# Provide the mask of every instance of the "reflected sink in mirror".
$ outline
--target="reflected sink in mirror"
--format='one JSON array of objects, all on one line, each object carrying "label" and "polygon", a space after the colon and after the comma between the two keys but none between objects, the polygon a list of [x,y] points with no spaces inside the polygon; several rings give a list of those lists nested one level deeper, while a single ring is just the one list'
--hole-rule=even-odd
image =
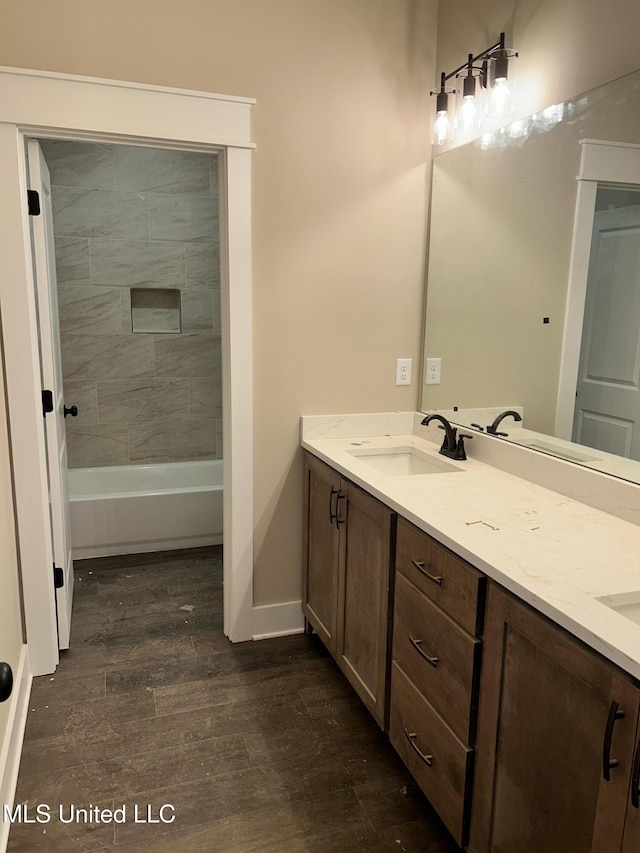
[{"label": "reflected sink in mirror", "polygon": [[625,593],[615,595],[598,597],[596,600],[607,606],[616,612],[640,626],[640,591]]},{"label": "reflected sink in mirror", "polygon": [[392,476],[424,475],[459,472],[464,469],[450,463],[438,456],[433,456],[412,446],[381,448],[367,448],[347,451],[352,455],[381,473]]},{"label": "reflected sink in mirror", "polygon": [[589,455],[582,452],[574,446],[569,445],[565,446],[541,439],[533,438],[518,438],[514,430],[510,437],[512,441],[523,446],[549,454],[568,461],[583,463],[594,462],[601,458],[600,456]]}]

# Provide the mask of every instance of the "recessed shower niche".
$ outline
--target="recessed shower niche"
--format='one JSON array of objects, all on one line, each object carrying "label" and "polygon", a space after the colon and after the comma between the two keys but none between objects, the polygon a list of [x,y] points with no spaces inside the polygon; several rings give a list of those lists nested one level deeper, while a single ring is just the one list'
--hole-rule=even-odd
[{"label": "recessed shower niche", "polygon": [[151,333],[156,334],[180,334],[182,330],[181,305],[181,295],[179,290],[175,289],[132,288],[130,292],[131,304],[131,315],[132,333],[139,334]]}]

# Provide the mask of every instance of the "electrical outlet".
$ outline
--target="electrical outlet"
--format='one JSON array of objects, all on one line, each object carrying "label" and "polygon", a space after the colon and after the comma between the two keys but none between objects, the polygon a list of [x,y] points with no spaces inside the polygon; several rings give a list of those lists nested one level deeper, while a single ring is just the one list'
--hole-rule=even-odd
[{"label": "electrical outlet", "polygon": [[396,376],[395,383],[397,386],[404,385],[411,385],[411,378],[412,358],[400,358],[396,360]]},{"label": "electrical outlet", "polygon": [[426,358],[425,384],[432,385],[440,384],[441,378],[441,358]]}]

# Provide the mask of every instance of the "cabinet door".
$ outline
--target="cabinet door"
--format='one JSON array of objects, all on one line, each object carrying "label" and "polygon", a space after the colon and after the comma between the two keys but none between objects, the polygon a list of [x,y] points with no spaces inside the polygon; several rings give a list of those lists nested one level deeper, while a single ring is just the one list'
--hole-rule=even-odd
[{"label": "cabinet door", "polygon": [[[341,565],[339,586],[338,643],[337,661],[344,673],[380,726],[385,728],[385,710],[388,680],[387,654],[390,599],[389,592],[392,521],[395,517],[391,510],[353,484],[343,480],[341,488],[346,496],[346,525],[341,527]],[[342,519],[343,509],[341,505],[339,512]]]},{"label": "cabinet door", "polygon": [[488,601],[477,742],[477,762],[473,802],[470,850],[476,853],[610,853],[621,849],[638,711],[638,691],[623,673],[558,627],[498,587],[491,585]]},{"label": "cabinet door", "polygon": [[636,750],[633,763],[632,776],[629,794],[629,799],[625,824],[625,830],[622,853],[638,853],[640,850],[640,740],[636,741]]},{"label": "cabinet door", "polygon": [[[336,518],[340,484],[339,474],[310,455],[305,454],[305,562],[303,596],[303,612],[325,645],[334,657],[336,653],[336,639],[339,545],[340,534],[335,522]],[[344,514],[344,500],[341,500],[340,512]]]}]

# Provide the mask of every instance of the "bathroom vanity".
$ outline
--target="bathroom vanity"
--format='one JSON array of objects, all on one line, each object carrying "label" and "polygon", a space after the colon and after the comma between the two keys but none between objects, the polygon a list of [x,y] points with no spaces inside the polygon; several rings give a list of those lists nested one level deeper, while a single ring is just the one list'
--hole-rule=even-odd
[{"label": "bathroom vanity", "polygon": [[640,701],[640,625],[634,608],[640,600],[640,527],[473,459],[454,463],[437,454],[442,432],[420,427],[421,414],[401,413],[302,419],[302,443],[305,450],[305,580],[303,608],[308,625],[316,630],[458,843],[474,853],[556,851],[560,853],[635,851],[640,847],[640,754],[638,724]]}]

